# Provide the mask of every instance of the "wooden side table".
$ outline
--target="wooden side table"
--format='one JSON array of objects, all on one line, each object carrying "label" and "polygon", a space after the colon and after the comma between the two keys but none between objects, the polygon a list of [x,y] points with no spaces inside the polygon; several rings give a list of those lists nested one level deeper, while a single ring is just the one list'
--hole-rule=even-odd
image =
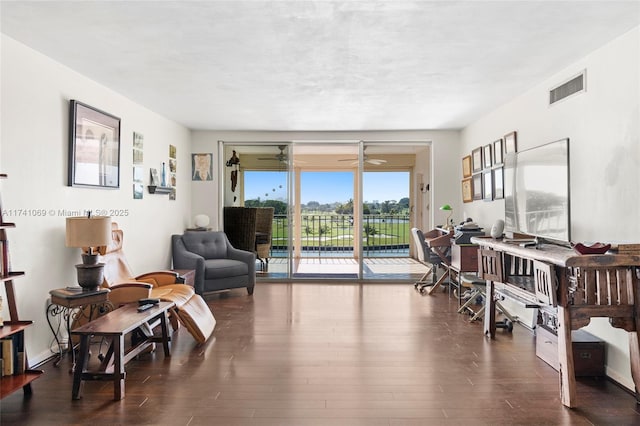
[{"label": "wooden side table", "polygon": [[[114,309],[108,299],[109,289],[100,289],[96,291],[87,292],[78,287],[68,287],[50,291],[51,303],[47,306],[46,317],[49,326],[54,336],[58,349],[58,359],[54,362],[54,366],[58,366],[63,356],[64,351],[59,337],[60,325],[60,321],[56,328],[52,322],[55,317],[60,317],[65,321],[67,334],[69,341],[69,349],[72,359],[72,371],[75,366],[75,355],[71,338],[71,326],[73,321],[86,317],[89,321],[96,317]],[[85,308],[90,308],[87,315]]]},{"label": "wooden side table", "polygon": [[194,287],[195,279],[195,272],[197,271],[190,269],[172,269],[172,271],[177,273],[184,284]]}]

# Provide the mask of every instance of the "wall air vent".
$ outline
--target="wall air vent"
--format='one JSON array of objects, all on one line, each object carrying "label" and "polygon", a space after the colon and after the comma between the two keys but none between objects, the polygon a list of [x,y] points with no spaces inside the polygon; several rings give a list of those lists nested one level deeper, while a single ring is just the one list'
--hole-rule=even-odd
[{"label": "wall air vent", "polygon": [[549,105],[551,105],[570,96],[587,91],[586,90],[585,78],[586,76],[586,70],[583,70],[581,73],[565,82],[554,88],[549,91]]}]

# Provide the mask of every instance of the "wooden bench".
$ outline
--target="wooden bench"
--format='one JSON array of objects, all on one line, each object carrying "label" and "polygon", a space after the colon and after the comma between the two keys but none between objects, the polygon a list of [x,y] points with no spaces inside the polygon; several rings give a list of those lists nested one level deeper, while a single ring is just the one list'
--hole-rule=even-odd
[{"label": "wooden bench", "polygon": [[[174,302],[161,302],[152,308],[139,313],[137,304],[130,304],[117,309],[72,331],[70,334],[80,336],[80,346],[76,368],[74,372],[72,399],[81,399],[83,382],[89,380],[112,380],[114,385],[114,400],[120,400],[124,398],[125,392],[124,382],[126,375],[124,367],[126,363],[156,342],[162,343],[165,357],[170,357],[170,350],[169,346],[170,338],[168,324],[168,310],[173,307]],[[90,343],[91,336],[101,336],[111,340],[110,346],[97,371],[88,371],[87,366],[89,357]],[[125,348],[124,336],[136,330],[140,331],[139,339],[129,348]],[[161,336],[154,336],[151,325],[159,320],[161,331]]]}]

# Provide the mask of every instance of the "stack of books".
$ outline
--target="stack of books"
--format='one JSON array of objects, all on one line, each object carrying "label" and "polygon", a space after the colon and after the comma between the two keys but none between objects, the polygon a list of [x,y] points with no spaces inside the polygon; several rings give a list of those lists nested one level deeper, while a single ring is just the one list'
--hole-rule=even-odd
[{"label": "stack of books", "polygon": [[0,339],[0,364],[2,375],[3,376],[18,374],[23,374],[25,371],[25,359],[23,333],[16,333],[7,338]]}]

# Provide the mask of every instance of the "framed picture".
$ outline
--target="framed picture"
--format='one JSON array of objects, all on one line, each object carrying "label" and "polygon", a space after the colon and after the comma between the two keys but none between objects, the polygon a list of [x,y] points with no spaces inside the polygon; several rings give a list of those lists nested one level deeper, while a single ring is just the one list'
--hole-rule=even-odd
[{"label": "framed picture", "polygon": [[482,171],[483,167],[482,158],[482,148],[481,147],[474,149],[472,152],[472,172],[474,173]]},{"label": "framed picture", "polygon": [[517,151],[517,135],[516,131],[514,131],[504,136],[504,152],[505,154],[518,152]]},{"label": "framed picture", "polygon": [[192,156],[192,181],[209,181],[213,180],[213,166],[212,155],[214,154],[208,153],[193,153]]},{"label": "framed picture", "polygon": [[487,169],[491,168],[492,164],[492,146],[493,145],[489,144],[483,147],[483,155],[482,153],[483,161],[483,169]]},{"label": "framed picture", "polygon": [[504,161],[503,158],[504,157],[503,152],[503,139],[499,139],[493,142],[493,165],[496,166],[502,165]]},{"label": "framed picture", "polygon": [[120,118],[107,113],[75,100],[70,100],[68,182],[68,186],[82,186],[102,188],[119,188],[120,150]]},{"label": "framed picture", "polygon": [[473,200],[473,183],[471,178],[467,178],[462,180],[462,194],[463,202],[465,203],[474,201]]},{"label": "framed picture", "polygon": [[151,168],[150,171],[150,183],[148,183],[152,186],[160,186],[161,182],[160,182],[158,170],[154,168]]},{"label": "framed picture", "polygon": [[493,177],[492,170],[488,170],[482,173],[482,199],[486,201],[493,201]]},{"label": "framed picture", "polygon": [[462,165],[463,177],[467,178],[471,176],[472,172],[471,156],[469,155],[462,158]]},{"label": "framed picture", "polygon": [[493,196],[494,200],[500,199],[504,199],[504,179],[503,168],[502,167],[493,169]]},{"label": "framed picture", "polygon": [[143,143],[144,137],[141,133],[133,132],[133,165],[139,165],[143,164]]},{"label": "framed picture", "polygon": [[483,198],[482,185],[482,174],[477,174],[472,176],[472,183],[471,187],[473,195],[473,200],[480,200]]}]

